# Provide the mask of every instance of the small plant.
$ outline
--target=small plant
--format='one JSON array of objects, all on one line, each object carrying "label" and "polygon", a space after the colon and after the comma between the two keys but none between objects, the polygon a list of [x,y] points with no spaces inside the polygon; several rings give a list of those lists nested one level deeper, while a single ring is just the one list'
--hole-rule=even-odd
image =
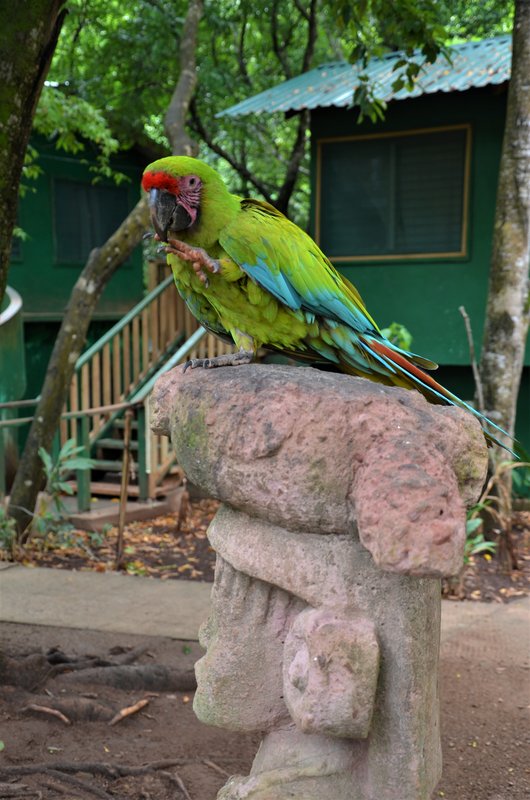
[{"label": "small plant", "polygon": [[381,334],[392,343],[404,350],[409,350],[411,346],[413,338],[411,334],[406,327],[399,323],[393,322],[388,327],[381,330]]},{"label": "small plant", "polygon": [[466,540],[464,548],[464,564],[468,564],[471,556],[482,553],[486,553],[493,554],[497,547],[496,543],[485,539],[483,531],[483,520],[478,515],[482,509],[475,505],[470,511],[466,523]]},{"label": "small plant", "polygon": [[493,473],[489,479],[478,502],[468,513],[466,549],[469,542],[478,537],[475,544],[476,550],[466,552],[468,557],[476,552],[487,552],[487,545],[495,545],[484,538],[482,533],[477,533],[482,522],[481,515],[486,514],[491,517],[500,536],[500,545],[499,556],[501,561],[508,555],[513,569],[518,569],[517,555],[511,533],[511,499],[506,480],[507,474],[516,475],[519,469],[527,472],[530,466],[529,462],[502,461],[497,464]]},{"label": "small plant", "polygon": [[518,454],[522,461],[521,465],[522,469],[515,469],[512,473],[512,491],[514,496],[523,499],[530,499],[530,454],[523,448],[519,446],[518,450]]},{"label": "small plant", "polygon": [[9,559],[13,560],[16,541],[16,524],[14,519],[8,516],[6,509],[2,506],[0,506],[0,552],[5,553]]},{"label": "small plant", "polygon": [[74,528],[66,520],[67,510],[62,499],[63,494],[72,495],[73,489],[66,479],[71,471],[91,469],[94,464],[94,460],[78,454],[83,450],[83,446],[76,446],[75,439],[69,439],[61,448],[55,461],[47,451],[41,447],[38,452],[43,464],[46,480],[45,493],[46,497],[42,499],[33,521],[33,529],[44,538],[49,532],[59,532],[66,535]]}]

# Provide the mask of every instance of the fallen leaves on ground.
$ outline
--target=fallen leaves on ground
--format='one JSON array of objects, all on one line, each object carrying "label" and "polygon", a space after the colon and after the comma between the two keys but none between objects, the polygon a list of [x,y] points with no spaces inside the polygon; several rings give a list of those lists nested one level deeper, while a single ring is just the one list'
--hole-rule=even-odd
[{"label": "fallen leaves on ground", "polygon": [[[220,505],[216,500],[202,499],[191,502],[185,519],[178,531],[178,513],[171,513],[148,520],[129,523],[125,527],[123,569],[128,574],[156,577],[162,580],[184,578],[189,580],[212,581],[215,562],[215,553],[208,541],[206,533],[209,523]],[[115,567],[117,529],[114,525],[104,534],[72,529],[50,534],[44,539],[32,539],[18,559],[27,566],[44,566],[65,569],[93,570],[100,572],[113,571]]]},{"label": "fallen leaves on ground", "polygon": [[472,556],[459,578],[443,579],[443,595],[451,600],[464,600],[505,603],[530,594],[530,512],[520,511],[514,513],[512,519],[512,534],[518,558],[518,570],[513,570],[503,561],[499,550],[495,555],[485,554]]},{"label": "fallen leaves on ground", "polygon": [[[141,522],[132,522],[125,526],[123,572],[133,575],[149,576],[163,580],[183,578],[187,580],[213,581],[215,561],[215,553],[207,538],[208,525],[219,507],[219,502],[211,499],[203,499],[190,502],[180,530],[178,530],[179,513],[172,513]],[[444,581],[444,596],[452,600],[492,601],[505,603],[530,593],[530,512],[515,512],[513,519],[513,534],[518,553],[519,570],[510,570],[501,564],[497,555],[473,555],[461,578]],[[115,570],[117,527],[111,527],[105,535],[78,530],[66,530],[41,540],[33,538],[17,559],[26,566],[45,566],[63,569],[91,570],[105,572]]]}]

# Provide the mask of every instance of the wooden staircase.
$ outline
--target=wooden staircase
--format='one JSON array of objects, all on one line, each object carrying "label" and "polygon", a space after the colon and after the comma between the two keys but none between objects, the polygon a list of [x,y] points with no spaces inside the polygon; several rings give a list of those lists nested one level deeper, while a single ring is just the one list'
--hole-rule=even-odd
[{"label": "wooden staircase", "polygon": [[84,352],[78,360],[60,427],[61,444],[72,437],[95,462],[91,471],[80,471],[73,485],[78,497],[78,510],[89,511],[92,495],[120,496],[123,464],[128,461],[126,495],[142,500],[155,499],[182,481],[183,474],[176,463],[168,438],[154,435],[149,429],[148,398],[156,379],[166,370],[192,357],[210,357],[231,351],[231,347],[217,339],[201,328],[180,297],[170,275],[163,278],[147,295],[101,338]]}]

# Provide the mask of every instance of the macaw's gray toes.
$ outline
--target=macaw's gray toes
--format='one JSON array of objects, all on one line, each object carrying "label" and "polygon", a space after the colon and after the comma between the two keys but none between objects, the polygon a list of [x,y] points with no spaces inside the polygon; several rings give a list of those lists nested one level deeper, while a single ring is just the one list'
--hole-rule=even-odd
[{"label": "macaw's gray toes", "polygon": [[241,350],[236,353],[227,354],[211,358],[197,358],[186,361],[183,366],[183,373],[189,368],[193,369],[198,368],[208,369],[226,366],[235,366],[252,363],[254,356],[253,351],[245,351]]}]

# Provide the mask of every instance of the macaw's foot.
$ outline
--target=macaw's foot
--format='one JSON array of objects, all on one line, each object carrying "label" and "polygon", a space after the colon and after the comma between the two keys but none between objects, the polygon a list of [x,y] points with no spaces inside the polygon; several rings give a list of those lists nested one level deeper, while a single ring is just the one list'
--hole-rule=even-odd
[{"label": "macaw's foot", "polygon": [[214,274],[220,272],[220,265],[219,261],[211,258],[204,249],[193,247],[181,241],[174,239],[168,239],[168,243],[163,249],[166,254],[173,254],[182,260],[189,262],[203,284],[208,288],[209,282],[206,274],[203,269],[205,269]]},{"label": "macaw's foot", "polygon": [[252,362],[254,358],[254,351],[249,351],[241,350],[236,353],[227,354],[211,358],[199,358],[188,360],[183,367],[183,373],[189,368],[193,369],[198,368],[204,368],[208,369],[225,366],[236,366],[244,364],[248,364]]}]

